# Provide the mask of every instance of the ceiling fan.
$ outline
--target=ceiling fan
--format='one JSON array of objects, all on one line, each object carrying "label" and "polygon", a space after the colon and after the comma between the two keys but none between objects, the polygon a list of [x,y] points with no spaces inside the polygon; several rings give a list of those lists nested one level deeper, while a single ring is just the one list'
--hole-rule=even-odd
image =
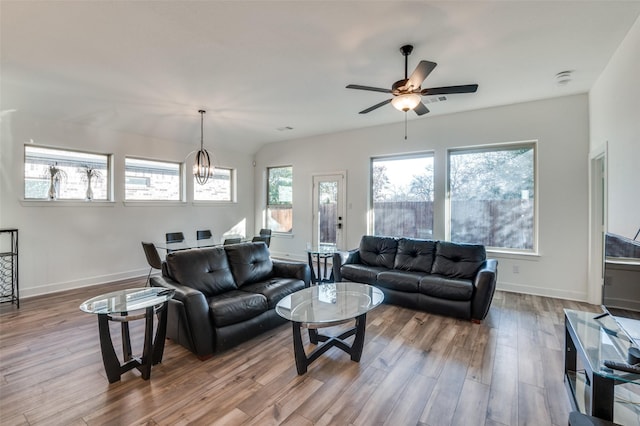
[{"label": "ceiling fan", "polygon": [[345,88],[380,92],[393,94],[394,97],[386,100],[360,111],[360,114],[365,114],[385,105],[391,103],[396,109],[406,112],[412,109],[418,115],[427,114],[429,110],[422,101],[421,96],[441,95],[450,94],[475,93],[479,85],[475,84],[429,88],[422,89],[421,85],[426,78],[435,68],[438,64],[428,61],[421,60],[409,78],[408,76],[408,57],[411,53],[413,49],[413,45],[405,45],[400,48],[401,53],[405,58],[405,78],[394,83],[390,89],[350,84]]}]

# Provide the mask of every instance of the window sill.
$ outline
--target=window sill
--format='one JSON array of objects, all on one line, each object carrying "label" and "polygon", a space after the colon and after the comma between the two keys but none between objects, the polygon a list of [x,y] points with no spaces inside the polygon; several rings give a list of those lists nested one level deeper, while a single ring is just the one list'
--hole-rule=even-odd
[{"label": "window sill", "polygon": [[203,200],[199,201],[192,201],[192,205],[196,207],[200,207],[221,206],[231,206],[237,204],[237,202],[235,201],[218,201],[206,200]]},{"label": "window sill", "polygon": [[187,205],[187,203],[183,201],[170,201],[148,200],[133,200],[129,201],[122,201],[123,206],[128,207],[183,207]]},{"label": "window sill", "polygon": [[503,250],[495,250],[487,249],[487,256],[491,255],[493,257],[507,259],[525,260],[538,261],[541,257],[540,253],[536,252],[519,252]]},{"label": "window sill", "polygon": [[24,207],[112,207],[115,205],[115,201],[97,200],[86,201],[80,200],[45,200],[25,199],[21,199],[20,204]]},{"label": "window sill", "polygon": [[277,232],[273,231],[271,237],[292,239],[296,236],[292,233]]}]

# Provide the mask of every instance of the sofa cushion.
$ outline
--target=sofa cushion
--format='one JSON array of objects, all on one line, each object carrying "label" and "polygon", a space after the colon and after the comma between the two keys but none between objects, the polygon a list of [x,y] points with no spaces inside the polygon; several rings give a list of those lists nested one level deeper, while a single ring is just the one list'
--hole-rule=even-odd
[{"label": "sofa cushion", "polygon": [[339,269],[344,280],[363,283],[372,285],[376,284],[377,276],[380,272],[387,271],[387,268],[382,267],[368,266],[360,264],[345,264]]},{"label": "sofa cushion", "polygon": [[426,275],[419,281],[419,293],[430,296],[443,299],[463,301],[467,301],[471,299],[473,294],[473,284],[471,280],[465,279],[454,279],[442,276],[443,275]]},{"label": "sofa cushion", "polygon": [[418,290],[420,280],[425,274],[420,272],[402,271],[392,270],[390,271],[380,272],[377,277],[376,285],[382,287],[404,292],[416,293]]},{"label": "sofa cushion", "polygon": [[360,244],[359,251],[361,262],[366,265],[384,267],[389,269],[393,268],[397,250],[398,242],[395,238],[374,236],[363,236]]},{"label": "sofa cushion", "polygon": [[436,241],[430,240],[421,240],[406,238],[402,238],[398,240],[397,254],[395,258],[394,269],[413,271],[418,271],[427,273],[431,272],[433,262],[436,249]]},{"label": "sofa cushion", "polygon": [[247,320],[257,316],[268,310],[268,305],[267,298],[261,294],[237,290],[233,290],[209,299],[209,311],[215,327],[222,327]]},{"label": "sofa cushion", "polygon": [[255,243],[244,243],[225,246],[231,271],[238,287],[249,284],[261,281],[267,280],[272,276],[273,263],[270,257],[269,250],[264,242],[257,242]]},{"label": "sofa cushion", "polygon": [[431,273],[453,278],[459,278],[470,279],[474,278],[477,272],[486,258],[486,252],[484,246],[480,245],[466,244],[439,241],[436,246],[435,258]]},{"label": "sofa cushion", "polygon": [[252,292],[264,295],[267,300],[269,309],[274,308],[277,303],[283,298],[288,295],[305,288],[305,283],[301,280],[290,278],[274,278],[266,281],[245,285],[242,287],[242,291]]},{"label": "sofa cushion", "polygon": [[181,284],[195,289],[200,291],[207,297],[214,296],[228,291],[237,289],[230,268],[224,249],[219,247],[209,248],[185,250],[178,251],[167,254],[166,259],[166,270],[170,278]]}]

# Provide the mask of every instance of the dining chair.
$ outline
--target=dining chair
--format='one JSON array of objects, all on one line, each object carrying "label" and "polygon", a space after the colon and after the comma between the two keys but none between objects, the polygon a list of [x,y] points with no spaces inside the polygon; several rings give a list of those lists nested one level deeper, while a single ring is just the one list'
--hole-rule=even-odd
[{"label": "dining chair", "polygon": [[236,244],[241,243],[241,238],[228,238],[224,240],[223,245],[225,245]]},{"label": "dining chair", "polygon": [[148,263],[151,268],[147,277],[146,286],[149,286],[149,282],[151,273],[155,269],[162,270],[162,262],[154,243],[142,242],[142,246]]},{"label": "dining chair", "polygon": [[210,230],[197,230],[197,240],[210,239],[212,236],[212,234]]},{"label": "dining chair", "polygon": [[261,237],[265,237],[266,239],[264,240],[267,245],[267,247],[270,247],[270,241],[272,233],[272,229],[262,228],[259,233],[259,234]]},{"label": "dining chair", "polygon": [[261,236],[255,236],[252,238],[252,242],[263,242],[269,246],[269,237]]},{"label": "dining chair", "polygon": [[272,234],[272,229],[262,228],[259,233],[260,236],[265,236],[270,237]]},{"label": "dining chair", "polygon": [[166,242],[169,243],[176,242],[180,242],[184,241],[184,234],[181,232],[173,232],[171,233],[166,233]]},{"label": "dining chair", "polygon": [[[166,239],[166,243],[174,243],[183,242],[184,240],[184,234],[181,232],[174,232],[170,233],[165,233]],[[167,248],[167,253],[173,252],[174,250]]]}]

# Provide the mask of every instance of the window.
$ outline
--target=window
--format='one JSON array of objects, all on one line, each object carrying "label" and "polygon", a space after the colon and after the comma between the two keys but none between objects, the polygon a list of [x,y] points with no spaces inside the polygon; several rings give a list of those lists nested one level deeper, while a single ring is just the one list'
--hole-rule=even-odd
[{"label": "window", "polygon": [[482,244],[488,247],[532,251],[536,248],[535,237],[535,156],[535,143],[476,149],[449,150],[449,174],[448,178],[450,210],[450,240],[458,242]]},{"label": "window", "polygon": [[231,169],[216,167],[213,172],[213,176],[203,185],[198,184],[194,177],[194,200],[199,201],[218,201],[229,202],[233,201],[235,172]]},{"label": "window", "polygon": [[82,152],[32,146],[25,146],[24,193],[24,199],[95,200],[110,200],[110,155],[102,154],[95,154]]},{"label": "window", "polygon": [[178,163],[164,162],[131,158],[125,158],[125,200],[132,201],[140,200],[167,201],[177,201],[181,200],[181,165]]},{"label": "window", "polygon": [[275,232],[291,233],[293,224],[292,215],[293,210],[292,201],[292,193],[293,175],[291,166],[273,167],[267,169],[267,192],[266,227],[271,229]]},{"label": "window", "polygon": [[434,159],[432,154],[421,154],[421,155],[375,158],[371,160],[371,194],[373,218],[373,234],[419,238],[431,238],[433,234],[434,165]]}]

